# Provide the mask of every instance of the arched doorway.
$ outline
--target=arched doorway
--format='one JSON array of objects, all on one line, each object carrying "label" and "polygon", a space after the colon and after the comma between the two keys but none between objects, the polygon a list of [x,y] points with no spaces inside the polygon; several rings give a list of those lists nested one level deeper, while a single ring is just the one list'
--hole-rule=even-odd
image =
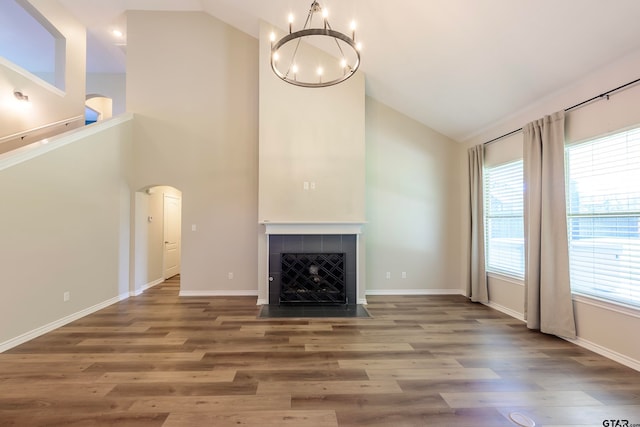
[{"label": "arched doorway", "polygon": [[133,293],[136,295],[151,287],[163,282],[167,279],[180,274],[181,262],[181,228],[182,192],[174,187],[161,185],[153,185],[138,190],[135,195],[134,273]]},{"label": "arched doorway", "polygon": [[113,104],[112,99],[98,94],[87,94],[85,102],[85,124],[90,124],[98,121],[105,120],[112,117]]}]

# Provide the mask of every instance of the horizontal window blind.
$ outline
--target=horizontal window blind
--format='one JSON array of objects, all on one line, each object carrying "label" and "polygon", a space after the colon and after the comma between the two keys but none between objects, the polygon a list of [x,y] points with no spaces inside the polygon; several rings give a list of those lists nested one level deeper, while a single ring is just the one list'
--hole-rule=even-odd
[{"label": "horizontal window blind", "polygon": [[591,141],[566,147],[567,208],[571,285],[574,292],[590,295],[609,300],[640,306],[640,128]]},{"label": "horizontal window blind", "polygon": [[523,215],[523,161],[517,161],[506,164],[484,169],[485,225],[486,265],[487,271],[520,278],[524,278],[524,238]]}]

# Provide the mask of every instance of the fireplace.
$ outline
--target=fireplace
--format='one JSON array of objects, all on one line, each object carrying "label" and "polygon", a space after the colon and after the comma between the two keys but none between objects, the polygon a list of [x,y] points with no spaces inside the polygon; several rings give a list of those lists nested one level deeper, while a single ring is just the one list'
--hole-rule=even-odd
[{"label": "fireplace", "polygon": [[347,304],[345,264],[345,253],[281,253],[281,278],[279,298],[279,304]]},{"label": "fireplace", "polygon": [[268,303],[278,305],[293,305],[297,304],[316,305],[357,304],[357,235],[310,235],[306,234],[278,235],[273,234],[268,236],[268,244],[269,260],[268,264],[269,294]]},{"label": "fireplace", "polygon": [[[344,284],[345,298],[347,307],[366,305],[364,278],[365,265],[364,256],[363,222],[283,222],[263,221],[264,234],[259,237],[259,272],[258,305],[268,305],[281,306],[280,299],[282,276],[282,254],[344,254]],[[289,305],[308,306],[313,305],[329,309],[333,306],[341,306],[334,303],[292,303],[281,305],[285,308]]]}]

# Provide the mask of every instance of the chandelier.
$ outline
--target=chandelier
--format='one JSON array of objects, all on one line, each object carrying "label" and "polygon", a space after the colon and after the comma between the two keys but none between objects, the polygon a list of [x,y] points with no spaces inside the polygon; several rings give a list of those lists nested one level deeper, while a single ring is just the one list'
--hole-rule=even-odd
[{"label": "chandelier", "polygon": [[[271,33],[271,68],[280,79],[288,83],[298,86],[314,88],[331,86],[345,81],[355,73],[360,64],[360,43],[355,42],[355,21],[351,22],[351,36],[332,29],[328,21],[328,10],[322,7],[318,1],[313,1],[302,30],[291,32],[294,19],[293,14],[289,14],[289,32],[277,42],[275,33]],[[318,26],[314,26],[314,17],[321,15]]]}]

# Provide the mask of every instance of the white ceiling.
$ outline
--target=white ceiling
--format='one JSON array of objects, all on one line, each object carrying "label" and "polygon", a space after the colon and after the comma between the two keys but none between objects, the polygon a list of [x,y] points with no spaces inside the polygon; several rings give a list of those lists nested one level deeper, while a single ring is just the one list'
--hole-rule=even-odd
[{"label": "white ceiling", "polygon": [[[506,117],[567,86],[608,63],[640,49],[640,0],[325,0],[320,3],[329,10],[332,28],[347,31],[349,22],[355,18],[358,23],[358,37],[363,43],[361,70],[365,71],[367,94],[457,141],[467,140]],[[60,0],[88,29],[89,71],[124,71],[124,51],[109,38],[108,30],[124,24],[125,10],[187,10],[204,11],[253,36],[258,37],[259,21],[263,20],[284,28],[290,11],[297,17],[306,16],[312,0]]]}]

